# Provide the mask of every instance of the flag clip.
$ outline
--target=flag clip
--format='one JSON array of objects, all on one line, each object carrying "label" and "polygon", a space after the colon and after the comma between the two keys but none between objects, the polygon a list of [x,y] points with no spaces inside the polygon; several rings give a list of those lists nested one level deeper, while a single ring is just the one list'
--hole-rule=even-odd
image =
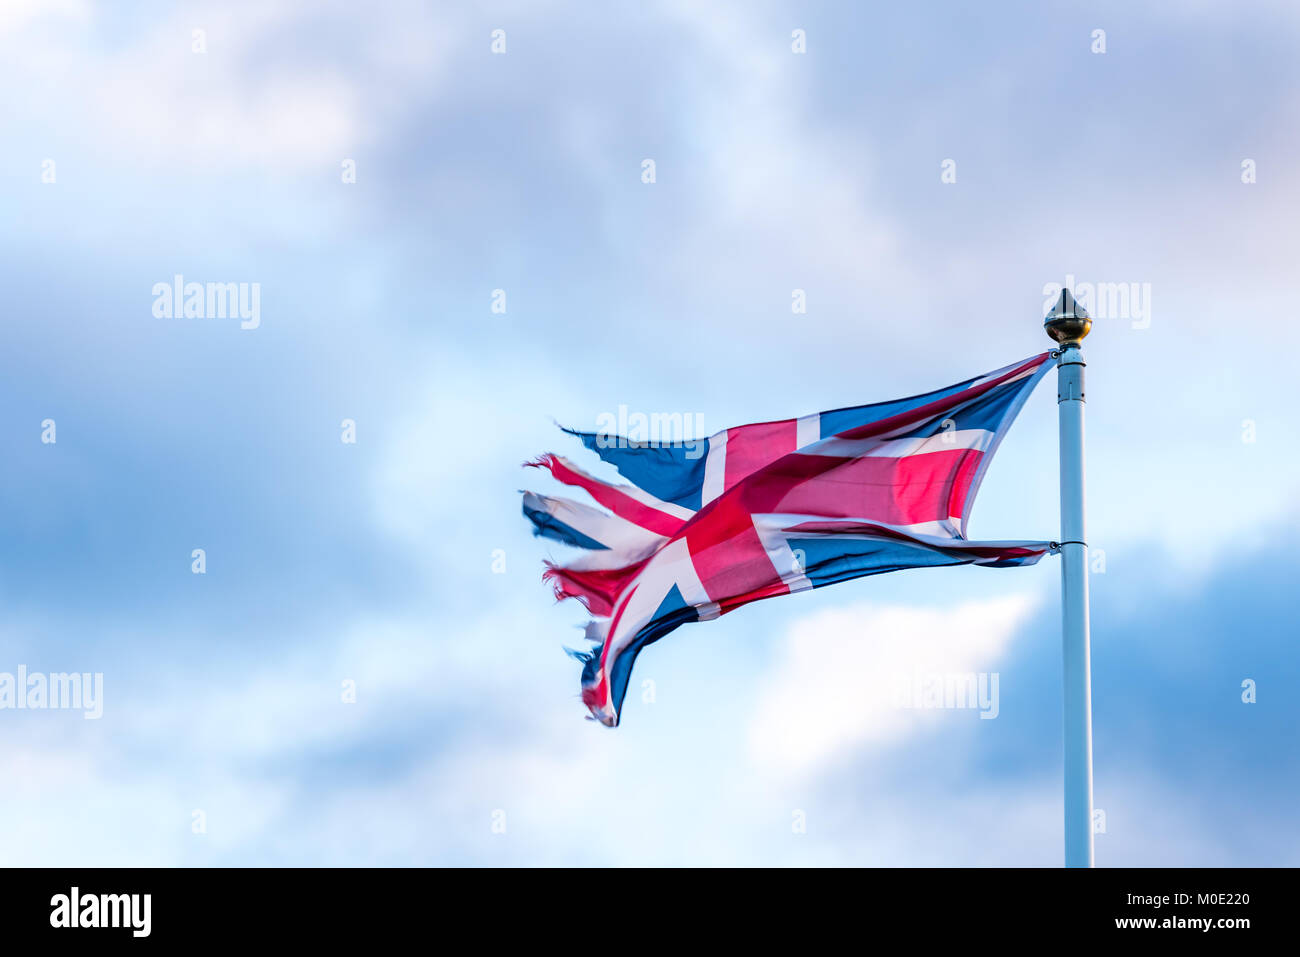
[{"label": "flag clip", "polygon": [[1063,545],[1076,544],[1081,545],[1087,548],[1086,542],[1078,541],[1067,541],[1063,542],[1049,541],[1049,552],[1053,554],[1059,553]]}]

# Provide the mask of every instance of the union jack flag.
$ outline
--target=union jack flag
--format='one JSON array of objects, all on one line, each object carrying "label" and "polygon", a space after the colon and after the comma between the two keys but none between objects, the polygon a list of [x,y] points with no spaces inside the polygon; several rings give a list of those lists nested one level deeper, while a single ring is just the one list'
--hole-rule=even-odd
[{"label": "union jack flag", "polygon": [[558,599],[575,598],[593,615],[586,631],[592,650],[570,652],[584,662],[581,695],[593,718],[616,727],[634,661],[642,649],[687,622],[712,619],[750,602],[898,569],[969,564],[997,567],[1035,564],[1049,548],[1049,543],[1030,541],[970,541],[964,536],[971,506],[994,451],[1038,380],[1051,366],[1047,352],[979,377],[914,397],[723,430],[703,441],[633,442],[622,437],[565,429],[635,485],[612,484],[592,476],[561,456],[546,454],[526,465],[548,469],[559,482],[584,489],[606,511],[568,499],[523,492],[523,511],[537,534],[586,550],[586,554],[564,565],[547,561],[545,575]]}]

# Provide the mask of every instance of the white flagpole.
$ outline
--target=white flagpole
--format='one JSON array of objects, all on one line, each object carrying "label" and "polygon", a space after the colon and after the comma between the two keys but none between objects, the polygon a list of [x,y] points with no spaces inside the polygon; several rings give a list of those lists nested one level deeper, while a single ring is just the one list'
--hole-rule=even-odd
[{"label": "white flagpole", "polygon": [[1088,558],[1085,528],[1084,441],[1084,362],[1080,342],[1091,330],[1092,321],[1067,288],[1062,290],[1061,298],[1044,323],[1048,335],[1060,344],[1058,359],[1058,411],[1059,415],[1062,596],[1064,696],[1064,823],[1065,865],[1069,867],[1092,867],[1094,862],[1092,807],[1092,759]]}]

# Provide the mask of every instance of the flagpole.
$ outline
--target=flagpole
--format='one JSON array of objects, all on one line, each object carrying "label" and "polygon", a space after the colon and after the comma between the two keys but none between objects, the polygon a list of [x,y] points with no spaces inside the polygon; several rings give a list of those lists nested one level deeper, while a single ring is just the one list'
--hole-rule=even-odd
[{"label": "flagpole", "polygon": [[1080,343],[1090,330],[1093,322],[1068,289],[1063,289],[1058,303],[1043,322],[1048,335],[1058,343],[1058,414],[1059,418],[1062,597],[1064,700],[1064,833],[1066,867],[1091,867],[1094,863],[1092,808],[1092,759],[1088,559],[1085,526],[1084,439],[1084,361]]}]

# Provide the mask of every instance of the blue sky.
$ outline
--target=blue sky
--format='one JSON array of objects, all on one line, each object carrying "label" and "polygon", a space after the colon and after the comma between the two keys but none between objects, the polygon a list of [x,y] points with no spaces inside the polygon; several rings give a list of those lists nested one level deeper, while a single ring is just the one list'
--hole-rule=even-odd
[{"label": "blue sky", "polygon": [[[885,10],[844,3],[434,4],[253,3],[7,3],[0,18],[0,201],[6,299],[0,422],[10,456],[0,474],[0,670],[103,672],[104,717],[90,722],[74,711],[0,712],[0,864],[1059,864],[1061,853],[1058,567],[902,571],[762,604],[677,632],[642,655],[619,730],[584,723],[571,659],[582,609],[552,603],[540,561],[561,552],[528,535],[515,490],[541,481],[518,464],[546,449],[581,457],[551,421],[587,427],[616,409],[701,414],[706,430],[923,392],[1042,351],[1045,286],[1131,282],[1150,292],[1146,316],[1100,316],[1088,344],[1089,537],[1106,562],[1092,580],[1096,803],[1107,815],[1098,864],[1300,864],[1294,590],[1297,468],[1289,348],[1300,192],[1296,11],[1285,4],[903,5]],[[1055,402],[1049,375],[1002,446],[971,519],[977,538],[1053,538],[1057,527]],[[1001,713],[899,711],[884,698],[881,675],[914,669],[1000,674]],[[261,323],[155,317],[151,288],[179,273],[190,280],[260,284]],[[207,574],[191,574],[192,549],[206,549]],[[806,290],[807,313],[791,313],[792,289]]]}]

